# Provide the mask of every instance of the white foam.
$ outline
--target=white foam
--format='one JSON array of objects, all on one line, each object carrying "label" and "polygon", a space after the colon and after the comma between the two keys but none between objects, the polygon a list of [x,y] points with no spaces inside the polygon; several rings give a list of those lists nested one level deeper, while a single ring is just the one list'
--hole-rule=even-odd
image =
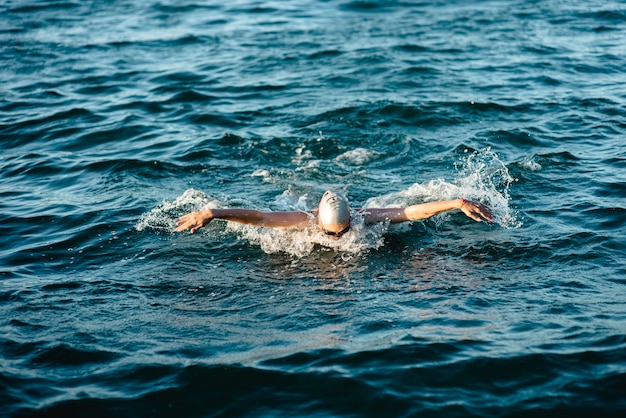
[{"label": "white foam", "polygon": [[346,152],[336,157],[337,161],[345,163],[349,165],[358,166],[365,165],[373,160],[378,157],[379,153],[375,151],[362,148],[357,148]]},{"label": "white foam", "polygon": [[179,217],[189,212],[212,208],[217,208],[223,205],[217,200],[210,198],[202,192],[194,189],[188,189],[180,196],[171,202],[163,202],[149,212],[143,215],[135,226],[136,231],[143,231],[146,229],[152,229],[158,231],[174,232],[175,224]]},{"label": "white foam", "polygon": [[227,228],[252,243],[260,246],[263,251],[269,254],[274,253],[284,252],[297,257],[305,257],[314,251],[316,247],[321,246],[346,254],[355,254],[381,247],[384,243],[384,234],[387,228],[386,224],[365,227],[362,217],[355,212],[352,219],[351,229],[338,240],[324,234],[313,219],[304,230],[294,229],[275,229],[259,227],[253,227],[229,222]]},{"label": "white foam", "polygon": [[271,174],[269,170],[263,169],[257,169],[249,176],[254,177],[259,177],[263,178],[263,181],[268,182],[272,181],[271,180]]}]

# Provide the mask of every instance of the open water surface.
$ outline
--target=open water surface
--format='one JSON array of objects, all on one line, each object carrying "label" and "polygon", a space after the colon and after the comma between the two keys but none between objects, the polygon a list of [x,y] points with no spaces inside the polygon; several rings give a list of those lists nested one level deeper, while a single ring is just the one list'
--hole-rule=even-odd
[{"label": "open water surface", "polygon": [[[277,417],[620,416],[626,409],[626,2],[609,0],[483,1],[186,1],[54,1],[16,0],[0,2],[0,408],[7,416],[144,417],[154,416]],[[309,210],[327,188],[345,192],[354,207],[397,206],[463,196],[492,205],[497,218],[495,223],[475,223],[457,211],[407,225],[363,227],[359,222],[341,241],[331,241],[313,228],[302,232],[270,230],[215,221],[195,234],[173,232],[176,218],[202,207],[248,207],[266,210]]]}]

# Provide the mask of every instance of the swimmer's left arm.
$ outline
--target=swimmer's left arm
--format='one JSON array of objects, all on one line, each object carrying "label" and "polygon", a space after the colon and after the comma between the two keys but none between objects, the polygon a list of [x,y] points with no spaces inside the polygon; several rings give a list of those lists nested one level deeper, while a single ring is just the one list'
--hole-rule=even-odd
[{"label": "swimmer's left arm", "polygon": [[438,214],[455,209],[459,209],[467,216],[474,220],[479,222],[483,220],[493,221],[494,217],[489,207],[481,203],[472,201],[465,199],[455,199],[455,200],[432,202],[414,205],[404,208],[363,209],[364,219],[366,223],[386,222],[397,223],[417,220],[426,219]]}]

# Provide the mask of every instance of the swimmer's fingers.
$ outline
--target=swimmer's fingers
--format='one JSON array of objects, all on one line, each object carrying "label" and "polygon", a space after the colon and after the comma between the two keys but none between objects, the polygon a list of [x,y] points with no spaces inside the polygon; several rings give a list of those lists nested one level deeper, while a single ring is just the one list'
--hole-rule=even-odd
[{"label": "swimmer's fingers", "polygon": [[474,220],[478,222],[482,221],[483,219],[491,222],[495,220],[492,212],[490,208],[482,203],[467,200],[466,199],[460,209],[469,217]]},{"label": "swimmer's fingers", "polygon": [[181,232],[189,229],[192,234],[209,223],[212,219],[211,215],[204,212],[192,212],[188,214],[183,216],[178,220],[176,224],[177,226],[176,231]]},{"label": "swimmer's fingers", "polygon": [[479,215],[482,219],[492,222],[494,221],[494,216],[490,208],[487,206],[481,203],[476,203],[475,201],[475,206],[474,213]]},{"label": "swimmer's fingers", "polygon": [[181,232],[188,229],[192,227],[193,223],[189,220],[192,214],[188,214],[183,216],[176,222],[177,229],[176,227],[176,232]]}]

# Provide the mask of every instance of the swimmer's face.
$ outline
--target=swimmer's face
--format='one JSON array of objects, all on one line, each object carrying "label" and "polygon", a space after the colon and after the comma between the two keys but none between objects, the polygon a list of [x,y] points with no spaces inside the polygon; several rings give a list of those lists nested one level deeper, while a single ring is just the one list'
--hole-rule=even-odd
[{"label": "swimmer's face", "polygon": [[318,210],[318,217],[320,227],[324,233],[337,240],[350,229],[350,213],[348,203],[344,197],[332,192],[327,191],[323,196],[320,202]]},{"label": "swimmer's face", "polygon": [[330,230],[328,226],[319,225],[324,233],[325,234],[336,240],[340,239],[344,234],[350,230],[350,225],[349,223],[339,230],[340,226],[335,227],[331,226]]}]

